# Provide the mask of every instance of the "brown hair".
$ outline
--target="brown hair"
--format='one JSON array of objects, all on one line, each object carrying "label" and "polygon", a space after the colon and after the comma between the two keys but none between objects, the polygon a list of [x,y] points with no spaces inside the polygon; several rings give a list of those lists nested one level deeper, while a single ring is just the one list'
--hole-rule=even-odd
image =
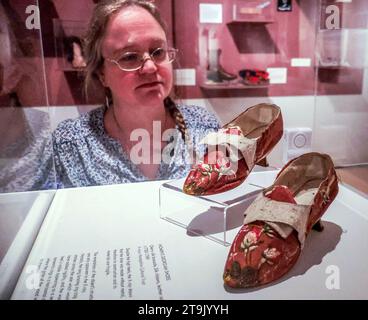
[{"label": "brown hair", "polygon": [[166,26],[161,18],[156,6],[152,2],[144,0],[105,0],[99,2],[95,7],[87,30],[88,30],[84,40],[84,54],[87,65],[85,71],[86,72],[85,79],[85,90],[88,90],[94,80],[98,80],[98,72],[102,65],[104,60],[103,59],[101,49],[103,39],[105,34],[105,30],[109,20],[109,18],[123,8],[131,6],[138,6],[148,11],[157,21],[166,33]]},{"label": "brown hair", "polygon": [[[88,89],[92,86],[95,81],[99,81],[98,74],[99,69],[102,67],[103,59],[101,49],[102,42],[107,24],[111,15],[115,14],[124,7],[135,6],[140,7],[148,11],[156,20],[167,35],[167,27],[160,14],[157,8],[152,1],[144,0],[104,0],[98,2],[95,7],[89,24],[87,33],[84,40],[84,56],[87,65],[85,71],[85,91],[87,96]],[[168,97],[164,100],[165,107],[177,124],[182,135],[183,140],[190,144],[188,132],[184,119],[177,107],[172,98]]]}]

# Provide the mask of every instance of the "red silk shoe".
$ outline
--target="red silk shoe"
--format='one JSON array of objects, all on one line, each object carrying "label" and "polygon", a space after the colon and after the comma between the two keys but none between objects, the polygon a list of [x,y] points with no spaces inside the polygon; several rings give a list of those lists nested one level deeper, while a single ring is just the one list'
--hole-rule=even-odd
[{"label": "red silk shoe", "polygon": [[192,195],[211,195],[229,190],[241,184],[246,178],[256,163],[262,161],[278,142],[282,136],[283,132],[283,122],[280,108],[276,105],[262,103],[249,108],[217,132],[208,135],[200,142],[208,146],[207,152],[202,162],[195,164],[189,173],[184,183],[183,190],[186,193]]},{"label": "red silk shoe", "polygon": [[245,223],[236,236],[230,249],[225,266],[223,278],[226,285],[237,288],[255,287],[269,283],[278,279],[288,272],[295,264],[302,250],[306,238],[313,226],[319,225],[320,219],[336,196],[338,192],[338,181],[332,160],[328,155],[317,153],[307,153],[291,161],[281,170],[272,186],[264,190],[248,208],[245,213]]}]

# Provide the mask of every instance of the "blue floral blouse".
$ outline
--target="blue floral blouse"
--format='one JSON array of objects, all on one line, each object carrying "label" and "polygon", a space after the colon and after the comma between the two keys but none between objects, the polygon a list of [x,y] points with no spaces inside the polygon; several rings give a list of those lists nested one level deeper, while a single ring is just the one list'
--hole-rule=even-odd
[{"label": "blue floral blouse", "polygon": [[[148,180],[131,160],[129,156],[123,149],[120,143],[105,132],[103,120],[106,107],[102,106],[89,112],[76,119],[69,119],[61,122],[53,133],[53,155],[55,166],[57,188],[113,184],[144,181]],[[172,146],[170,155],[166,155],[166,161],[162,160],[155,180],[183,178],[187,175],[191,167],[190,157],[187,144],[186,145],[177,126],[170,140]],[[201,155],[204,151],[204,146],[197,143],[209,132],[218,130],[220,126],[218,119],[204,108],[196,106],[185,106],[177,105],[183,116],[189,132],[195,152]]]}]

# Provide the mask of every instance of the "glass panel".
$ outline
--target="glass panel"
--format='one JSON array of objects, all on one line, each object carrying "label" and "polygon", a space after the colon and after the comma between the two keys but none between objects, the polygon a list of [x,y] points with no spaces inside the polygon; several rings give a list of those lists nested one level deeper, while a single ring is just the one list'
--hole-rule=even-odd
[{"label": "glass panel", "polygon": [[0,192],[13,192],[54,188],[54,174],[52,158],[52,150],[50,142],[50,120],[47,108],[48,104],[47,89],[45,85],[43,50],[41,38],[37,1],[22,1],[0,1],[0,35],[1,39],[0,54],[0,152]]},{"label": "glass panel", "polygon": [[328,153],[332,156],[337,166],[342,167],[339,171],[343,182],[351,184],[356,188],[368,194],[368,186],[366,182],[368,175],[368,146],[366,142],[368,135],[368,9],[368,2],[363,0],[345,1],[332,1],[322,0],[321,5],[321,20],[317,35],[318,40],[316,53],[319,60],[317,81],[318,80],[315,110],[314,147],[317,151]]},{"label": "glass panel", "polygon": [[[322,0],[300,1],[257,0],[247,1],[236,0],[230,1],[220,0],[216,3],[222,6],[222,23],[201,23],[199,19],[200,1],[161,0],[156,1],[168,26],[169,43],[179,49],[179,59],[174,63],[177,85],[178,103],[199,105],[214,112],[222,123],[227,123],[246,108],[261,102],[275,103],[282,108],[285,132],[295,135],[302,127],[304,136],[313,137],[312,149],[331,154],[338,166],[368,164],[368,149],[365,142],[368,131],[367,81],[368,5],[365,0],[343,1]],[[85,33],[88,21],[96,1],[88,0],[60,2],[56,1],[7,0],[0,3],[1,46],[0,51],[0,170],[0,191],[5,192],[51,188],[55,187],[51,145],[51,133],[63,119],[75,118],[105,103],[105,90],[93,90],[87,98],[83,92],[83,61],[77,61],[76,56],[82,54],[80,42]],[[280,141],[269,156],[270,166],[281,167],[285,162],[286,142]],[[258,73],[255,84],[243,69],[268,71],[268,80],[263,79]],[[39,19],[32,15],[38,6],[41,14]],[[290,4],[287,10],[281,10],[285,3]],[[302,152],[312,150],[308,145]]]}]

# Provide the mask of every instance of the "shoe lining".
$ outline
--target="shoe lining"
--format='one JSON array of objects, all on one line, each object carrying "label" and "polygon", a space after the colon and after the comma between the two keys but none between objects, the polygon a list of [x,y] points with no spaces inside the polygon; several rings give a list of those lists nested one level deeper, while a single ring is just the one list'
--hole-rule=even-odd
[{"label": "shoe lining", "polygon": [[257,138],[261,136],[261,135],[265,130],[265,128],[269,125],[262,125],[262,126],[255,128],[251,131],[246,134],[246,137],[250,139],[255,138]]},{"label": "shoe lining", "polygon": [[329,159],[321,154],[314,153],[310,153],[294,160],[280,175],[275,181],[274,185],[284,185],[289,188],[298,204],[302,204],[311,205],[313,202],[314,196],[322,182],[327,178],[329,171],[333,165]]},{"label": "shoe lining", "polygon": [[268,127],[277,117],[281,111],[274,105],[268,104],[260,104],[246,110],[240,115],[232,121],[223,127],[239,126],[246,137],[250,139],[260,137],[262,134]]},{"label": "shoe lining", "polygon": [[302,205],[312,205],[315,196],[318,191],[318,188],[312,188],[304,190],[303,190],[298,193],[294,198],[297,204]]}]

